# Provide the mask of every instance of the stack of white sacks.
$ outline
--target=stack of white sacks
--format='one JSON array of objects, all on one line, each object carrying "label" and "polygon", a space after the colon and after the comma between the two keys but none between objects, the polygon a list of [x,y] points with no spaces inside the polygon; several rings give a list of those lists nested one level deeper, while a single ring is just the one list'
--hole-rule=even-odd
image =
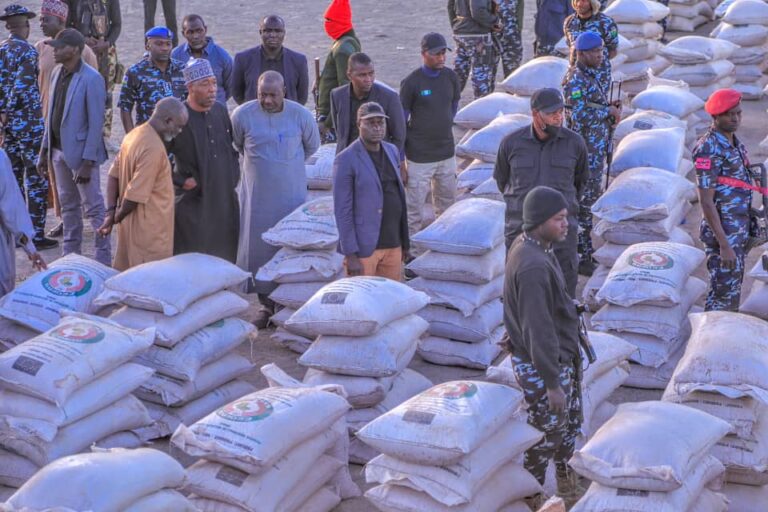
[{"label": "stack of white sacks", "polygon": [[465,199],[471,196],[472,191],[481,185],[485,185],[487,182],[491,182],[495,185],[495,179],[493,179],[493,175],[495,163],[489,162],[484,162],[481,160],[473,160],[467,167],[458,174],[457,179],[457,188],[456,195],[457,201]]},{"label": "stack of white sacks", "polygon": [[189,500],[202,512],[285,512],[302,511],[327,512],[334,509],[342,499],[360,495],[360,489],[352,482],[347,465],[348,438],[345,417],[349,407],[339,387],[297,387],[271,387],[254,392],[228,404],[190,426],[180,426],[171,439],[171,444],[199,460],[188,468],[188,483],[185,489],[192,493]]},{"label": "stack of white sacks", "polygon": [[619,33],[631,41],[631,47],[622,53],[628,56],[625,62],[612,68],[615,79],[624,81],[622,88],[629,93],[636,93],[644,89],[647,83],[647,73],[650,69],[654,74],[658,74],[669,65],[668,61],[656,53],[660,46],[659,40],[663,34],[663,30],[658,22],[669,15],[671,9],[653,0],[617,0],[606,8],[605,14],[613,19],[617,24]]},{"label": "stack of white sacks", "polygon": [[58,510],[77,511],[166,512],[198,512],[196,508],[181,494],[176,490],[184,485],[186,476],[183,467],[169,455],[154,449],[143,448],[134,450],[114,449],[69,456],[58,460],[46,466],[0,506],[4,512],[29,512]]},{"label": "stack of white sacks", "polygon": [[421,341],[418,352],[423,359],[434,364],[449,365],[485,370],[500,352],[499,343],[504,333],[502,297],[505,254],[504,241],[504,203],[483,198],[472,198],[455,203],[435,222],[412,237],[412,242],[425,252],[407,266],[419,277],[408,282],[411,287],[430,295],[430,305],[419,313],[429,324],[429,336]]},{"label": "stack of white sacks", "polygon": [[667,20],[667,30],[678,32],[693,32],[700,26],[714,19],[714,10],[708,2],[703,0],[670,0],[669,6],[670,10],[670,15]]},{"label": "stack of white sacks", "polygon": [[751,289],[749,294],[743,301],[739,309],[740,312],[760,318],[764,320],[768,320],[768,269],[764,268],[762,263],[763,259],[768,253],[763,246],[764,251],[748,274],[753,279]]},{"label": "stack of white sacks", "polygon": [[438,385],[413,398],[369,424],[357,434],[360,439],[382,453],[368,464],[365,471],[367,482],[379,484],[364,494],[380,511],[415,511],[492,512],[501,510],[528,511],[522,500],[541,491],[538,481],[522,467],[522,453],[541,439],[542,434],[525,422],[520,391],[500,384],[470,381],[453,381]]},{"label": "stack of white sacks", "polygon": [[571,510],[575,512],[725,512],[729,507],[724,495],[714,492],[721,488],[724,466],[709,452],[730,429],[729,424],[718,418],[692,408],[672,403],[655,401],[649,402],[625,403],[619,406],[616,414],[601,427],[584,447],[576,451],[569,464],[577,473],[593,482],[583,497]]},{"label": "stack of white sacks", "polygon": [[690,274],[704,261],[704,251],[690,246],[672,242],[647,242],[632,245],[621,254],[595,297],[598,302],[605,304],[591,318],[592,327],[597,330],[614,334],[637,347],[638,351],[629,357],[632,362],[630,376],[626,384],[635,387],[654,389],[663,389],[669,381],[672,371],[682,355],[690,330],[687,316],[693,306],[706,290],[708,284]]},{"label": "stack of white sacks", "polygon": [[310,201],[297,208],[261,236],[268,243],[281,248],[271,260],[258,270],[257,279],[276,282],[278,286],[270,295],[270,299],[282,307],[270,320],[278,327],[270,338],[298,353],[303,353],[313,340],[286,329],[285,322],[293,313],[320,289],[328,283],[341,277],[343,273],[343,256],[337,252],[338,236],[332,196],[325,196]]},{"label": "stack of white sacks", "polygon": [[[686,132],[680,125],[682,121],[663,112],[655,111],[639,111],[617,128],[621,136],[616,148],[611,173],[618,176],[609,184],[609,188],[593,206],[593,213],[598,218],[593,231],[594,236],[603,240],[604,244],[595,251],[594,257],[600,264],[583,290],[583,298],[588,305],[598,306],[593,297],[604,281],[607,273],[623,250],[634,243],[669,240],[693,245],[692,239],[678,227],[690,209],[690,201],[695,199],[695,188],[684,178],[694,166],[690,160],[683,158],[685,145]],[[653,128],[653,126],[670,126],[665,128]]]},{"label": "stack of white sacks", "polygon": [[734,82],[734,65],[729,59],[739,47],[727,41],[698,36],[685,36],[672,42],[661,49],[659,53],[672,62],[671,66],[658,75],[662,78],[675,81],[683,81],[689,85],[689,91],[705,101],[716,90],[733,86]]},{"label": "stack of white sacks", "polygon": [[333,171],[333,165],[336,153],[336,143],[321,145],[316,152],[305,161],[305,168],[308,189],[307,196],[307,201],[330,195],[331,195]]},{"label": "stack of white sacks", "polygon": [[227,289],[240,285],[251,276],[230,262],[208,255],[190,253],[136,266],[106,281],[103,292],[96,300],[97,305],[123,304],[109,318],[116,323],[134,329],[155,328],[154,344],[135,358],[135,362],[153,368],[157,372],[135,393],[145,402],[155,422],[151,428],[137,430],[136,435],[142,441],[170,435],[180,423],[191,423],[223,404],[252,390],[249,384],[236,380],[253,368],[250,361],[237,353],[237,348],[255,332],[253,325],[235,316],[248,309],[248,302]]},{"label": "stack of white sacks", "polygon": [[154,370],[131,362],[133,358],[151,346],[155,335],[153,327],[139,331],[126,328],[103,318],[77,313],[63,317],[56,327],[11,349],[0,356],[0,485],[19,488],[39,468],[60,458],[87,450],[91,445],[117,433],[150,426],[153,421],[143,403],[130,394],[150,378]]},{"label": "stack of white sacks", "polygon": [[[351,277],[326,285],[286,321],[286,327],[307,337],[316,339],[298,360],[300,364],[309,368],[304,378],[305,383],[311,385],[333,384],[342,386],[353,409],[346,415],[351,435],[372,420],[432,385],[428,379],[407,367],[416,352],[420,340],[429,325],[417,315],[429,301],[428,296],[396,281],[375,277]],[[370,456],[356,444],[353,455],[353,462],[366,462]]]},{"label": "stack of white sacks", "polygon": [[[594,204],[592,210],[600,227],[599,233],[604,243],[595,251],[594,256],[599,265],[583,290],[583,300],[593,308],[599,305],[594,296],[605,280],[608,273],[623,252],[632,244],[649,241],[671,241],[693,246],[692,238],[679,226],[690,206],[690,202],[696,198],[695,186],[679,174],[655,167],[634,167],[623,172],[611,182],[608,189]],[[661,129],[654,132],[664,132],[668,130]]]},{"label": "stack of white sacks", "polygon": [[[620,338],[610,334],[592,331],[588,333],[597,357],[595,364],[584,363],[585,369],[583,373],[582,388],[582,402],[583,418],[581,443],[589,439],[616,411],[616,406],[608,400],[611,394],[622,385],[629,375],[629,367],[628,358],[636,351],[636,347]],[[520,389],[515,376],[510,356],[507,356],[499,365],[489,367],[486,372],[486,377],[489,381],[510,386]]]},{"label": "stack of white sacks", "polygon": [[731,42],[741,47],[734,51],[730,59],[735,66],[733,74],[736,83],[732,87],[742,92],[744,99],[753,100],[760,100],[764,93],[764,89],[768,81],[763,73],[768,65],[768,4],[761,0],[737,0],[728,6],[723,14],[722,21],[711,33],[711,37]]},{"label": "stack of white sacks", "polygon": [[696,408],[725,420],[731,427],[730,434],[718,442],[712,453],[726,468],[725,480],[728,484],[723,491],[730,497],[734,496],[730,511],[745,512],[763,510],[768,502],[768,322],[738,313],[724,312],[708,312],[691,315],[693,332],[685,354],[678,365],[662,399]]},{"label": "stack of white sacks", "polygon": [[[662,79],[651,78],[650,86],[633,98],[631,104],[635,111],[633,115],[638,114],[642,111],[652,111],[661,112],[672,116],[686,123],[687,130],[685,139],[688,147],[694,142],[697,136],[711,124],[711,119],[704,110],[704,101],[689,91],[690,87],[682,82],[674,82]],[[692,163],[690,163],[689,171],[693,169]],[[681,169],[679,174],[686,175]],[[684,162],[687,166],[690,162]]]},{"label": "stack of white sacks", "polygon": [[65,311],[95,314],[99,308],[92,302],[101,291],[105,280],[117,274],[117,271],[88,258],[72,253],[49,263],[47,270],[36,273],[21,283],[13,290],[0,299],[0,350],[6,350],[43,332],[48,330],[58,324],[61,312]]}]

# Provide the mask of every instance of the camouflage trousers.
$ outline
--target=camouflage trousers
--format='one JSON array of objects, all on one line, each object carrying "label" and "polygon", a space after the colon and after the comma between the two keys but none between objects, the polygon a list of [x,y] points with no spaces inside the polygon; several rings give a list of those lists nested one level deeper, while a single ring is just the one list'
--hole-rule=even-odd
[{"label": "camouflage trousers", "polygon": [[495,79],[497,72],[500,59],[503,67],[504,78],[519,67],[522,61],[523,53],[520,26],[517,17],[517,8],[518,0],[499,0],[499,16],[502,26],[502,31],[493,33],[493,39],[496,52],[494,62],[493,76]]},{"label": "camouflage trousers", "polygon": [[456,53],[454,65],[454,70],[459,77],[461,90],[465,87],[471,73],[474,97],[475,99],[490,94],[494,89],[493,63],[494,55],[493,42],[490,34],[482,35],[453,35],[456,43]]},{"label": "camouflage trousers", "polygon": [[575,370],[573,366],[562,365],[559,377],[560,385],[567,397],[567,405],[564,411],[558,414],[550,411],[544,381],[532,364],[512,355],[511,359],[517,382],[523,390],[525,400],[528,406],[528,424],[544,433],[544,439],[526,451],[524,458],[524,467],[543,485],[545,481],[546,471],[550,460],[554,460],[557,469],[561,474],[566,471],[568,461],[573,454],[576,440],[580,432],[582,419],[582,409],[580,384],[574,380]]},{"label": "camouflage trousers", "polygon": [[46,177],[38,173],[36,166],[40,148],[40,138],[32,142],[27,141],[23,142],[16,140],[7,133],[4,147],[7,153],[20,189],[25,197],[30,216],[35,232],[35,241],[40,241],[44,237],[48,198],[49,183]]},{"label": "camouflage trousers", "polygon": [[743,281],[746,255],[746,246],[749,235],[749,219],[737,220],[720,218],[730,245],[735,251],[737,259],[735,268],[731,270],[723,267],[720,255],[720,248],[712,233],[707,226],[702,228],[702,239],[707,257],[707,267],[710,277],[710,284],[705,301],[705,311],[738,311]]},{"label": "camouflage trousers", "polygon": [[578,235],[578,252],[582,260],[590,260],[594,251],[591,236],[593,225],[592,207],[600,196],[605,178],[604,174],[607,149],[607,132],[597,134],[582,134],[587,143],[589,176],[584,184],[579,204],[579,211],[578,220],[580,229]]},{"label": "camouflage trousers", "polygon": [[107,139],[111,138],[113,117],[113,94],[116,84],[121,83],[123,72],[122,67],[119,63],[115,45],[111,45],[105,54],[98,57],[99,72],[105,80],[106,95],[105,116],[104,120],[103,133],[104,138]]},{"label": "camouflage trousers", "polygon": [[560,56],[560,53],[555,50],[556,44],[545,44],[535,40],[534,45],[534,57],[550,56],[551,55],[556,56]]}]

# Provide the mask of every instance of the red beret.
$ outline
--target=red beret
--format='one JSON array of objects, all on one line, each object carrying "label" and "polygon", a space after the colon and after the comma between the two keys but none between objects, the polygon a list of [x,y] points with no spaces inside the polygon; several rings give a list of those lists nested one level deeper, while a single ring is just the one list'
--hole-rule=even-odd
[{"label": "red beret", "polygon": [[705,104],[705,108],[706,112],[713,116],[716,116],[724,113],[738,105],[742,98],[742,94],[734,89],[720,89],[711,94]]}]

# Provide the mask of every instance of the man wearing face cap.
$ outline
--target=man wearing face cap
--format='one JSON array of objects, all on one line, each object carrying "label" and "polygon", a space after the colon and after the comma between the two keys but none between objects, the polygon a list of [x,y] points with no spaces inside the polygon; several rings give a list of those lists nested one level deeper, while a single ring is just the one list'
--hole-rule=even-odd
[{"label": "man wearing face cap", "polygon": [[[184,64],[171,58],[172,42],[172,33],[167,27],[157,26],[145,33],[147,56],[126,71],[120,93],[119,104],[123,126],[127,135],[136,126],[145,122],[150,118],[156,104],[160,99],[172,96],[182,100],[186,97],[186,87],[183,75]],[[133,111],[135,107],[136,113],[135,123],[133,117]]]},{"label": "man wearing face cap", "polygon": [[494,171],[494,177],[507,205],[506,210],[505,243],[508,249],[523,229],[523,203],[528,193],[535,187],[541,185],[552,187],[564,195],[568,204],[568,215],[570,226],[567,238],[562,242],[555,243],[554,251],[566,280],[568,293],[575,297],[578,278],[577,227],[577,218],[579,199],[588,175],[587,149],[582,136],[563,126],[564,104],[562,96],[558,90],[545,87],[535,92],[531,98],[532,124],[509,134],[501,142]]},{"label": "man wearing face cap", "polygon": [[37,82],[38,68],[38,53],[27,40],[30,32],[30,20],[37,15],[26,8],[13,3],[5,8],[0,20],[4,21],[10,36],[0,44],[0,129],[5,133],[5,147],[20,189],[25,196],[29,213],[35,230],[34,244],[40,249],[49,249],[59,244],[55,241],[44,237],[49,183],[45,174],[38,173],[36,168],[37,156],[40,150],[44,131],[43,115],[39,90]]},{"label": "man wearing face cap", "polygon": [[[566,462],[572,457],[581,422],[581,392],[577,371],[581,365],[578,336],[578,314],[553,248],[566,240],[569,228],[569,201],[557,190],[539,185],[528,193],[523,204],[523,233],[515,239],[508,253],[503,294],[504,306],[504,319],[513,369],[528,406],[528,423],[544,433],[544,438],[525,453],[524,466],[543,486],[549,461],[554,459],[557,481],[557,494],[572,504],[581,495],[575,474]],[[538,495],[527,500],[537,511],[544,498]]]},{"label": "man wearing face cap", "polygon": [[217,80],[210,61],[206,59],[195,59],[188,62],[184,72],[188,93],[186,104],[189,120],[180,133],[169,145],[169,152],[174,155],[175,167],[173,174],[176,196],[175,207],[174,254],[196,252],[213,255],[232,262],[236,262],[239,230],[239,207],[236,189],[240,176],[238,156],[233,146],[232,126],[226,107],[217,101]]},{"label": "man wearing face cap", "polygon": [[596,79],[603,90],[604,95],[608,95],[612,78],[610,60],[616,56],[618,48],[618,28],[613,19],[601,12],[601,4],[599,0],[572,0],[572,6],[575,12],[566,18],[563,29],[570,52],[570,64],[574,65],[576,61],[575,45],[578,37],[583,33],[589,31],[594,32],[599,35],[603,43],[603,60],[601,66],[595,70]]},{"label": "man wearing face cap", "polygon": [[748,168],[750,164],[746,148],[736,135],[741,122],[741,93],[732,89],[720,89],[711,95],[705,105],[705,109],[712,117],[712,125],[697,143],[693,150],[693,158],[697,176],[698,194],[703,214],[700,230],[700,238],[705,247],[710,278],[710,286],[705,302],[705,310],[738,311],[749,235],[751,191],[748,187],[752,184]]},{"label": "man wearing face cap", "polygon": [[592,223],[592,206],[600,196],[605,162],[610,134],[610,127],[616,125],[620,120],[620,104],[609,104],[599,81],[600,66],[604,57],[602,38],[595,32],[588,31],[581,34],[575,42],[576,63],[569,69],[564,78],[563,85],[566,107],[567,126],[581,135],[586,143],[588,152],[589,174],[579,202],[579,222],[578,249],[580,257],[579,273],[586,276],[591,276],[596,266],[592,258],[594,250],[591,242]]},{"label": "man wearing face cap", "polygon": [[355,33],[352,23],[352,14],[349,0],[332,0],[324,15],[325,22],[324,27],[326,33],[334,42],[327,56],[320,78],[319,83],[315,84],[318,89],[317,117],[321,134],[327,142],[335,139],[329,132],[332,127],[332,120],[330,116],[331,106],[330,94],[332,90],[349,82],[347,68],[349,57],[354,53],[361,52],[361,44]]}]

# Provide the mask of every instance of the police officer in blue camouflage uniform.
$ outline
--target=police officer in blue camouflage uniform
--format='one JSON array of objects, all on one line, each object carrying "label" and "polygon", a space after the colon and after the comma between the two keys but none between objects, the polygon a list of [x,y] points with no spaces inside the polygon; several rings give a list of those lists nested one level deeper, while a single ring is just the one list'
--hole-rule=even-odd
[{"label": "police officer in blue camouflage uniform", "polygon": [[713,119],[712,125],[694,147],[693,156],[697,176],[698,194],[703,214],[699,237],[705,246],[710,277],[710,285],[705,304],[705,310],[738,311],[749,235],[751,195],[751,179],[748,171],[749,163],[746,149],[736,135],[741,121],[741,93],[732,89],[720,89],[711,95],[704,106]]},{"label": "police officer in blue camouflage uniform", "polygon": [[616,56],[618,49],[618,29],[616,23],[611,18],[600,11],[601,5],[599,0],[571,0],[575,12],[566,18],[564,25],[564,34],[570,50],[570,64],[575,65],[576,57],[574,48],[576,39],[584,32],[591,31],[601,36],[603,43],[603,60],[601,66],[595,70],[597,80],[607,97],[612,79],[610,59]]},{"label": "police officer in blue camouflage uniform", "polygon": [[523,56],[523,52],[520,27],[518,19],[518,3],[524,0],[497,0],[498,7],[497,11],[501,28],[498,32],[492,32],[493,39],[496,51],[496,55],[494,61],[494,68],[492,76],[495,78],[498,68],[499,60],[501,60],[504,76],[508,76],[520,66]]},{"label": "police officer in blue camouflage uniform", "polygon": [[44,237],[44,232],[47,208],[48,182],[46,177],[38,173],[36,166],[44,131],[42,108],[37,78],[39,71],[37,50],[27,41],[30,31],[30,20],[36,14],[19,5],[14,4],[5,8],[4,12],[0,19],[6,22],[10,35],[0,46],[0,118],[5,134],[5,148],[12,164],[13,170],[22,193],[26,192],[27,205],[35,231],[34,245],[39,249],[48,249],[56,246],[58,242]]},{"label": "police officer in blue camouflage uniform", "polygon": [[593,248],[591,239],[592,223],[591,207],[600,196],[603,173],[611,125],[615,125],[620,119],[620,105],[610,104],[598,80],[604,54],[603,40],[597,32],[588,31],[581,34],[574,43],[576,62],[570,67],[563,80],[563,88],[566,107],[566,118],[568,127],[582,136],[587,144],[589,167],[589,175],[579,205],[579,221],[578,250],[580,257],[579,274],[590,276],[596,266],[592,258]]},{"label": "police officer in blue camouflage uniform", "polygon": [[[172,42],[172,33],[167,27],[157,26],[145,33],[147,55],[139,62],[129,68],[125,74],[119,98],[119,105],[121,113],[121,119],[126,133],[130,132],[136,125],[144,123],[150,118],[156,104],[161,98],[173,96],[182,100],[186,98],[187,91],[182,71],[185,64],[171,58]],[[134,106],[136,110],[136,117],[135,124],[132,117]]]},{"label": "police officer in blue camouflage uniform", "polygon": [[448,0],[448,13],[456,44],[456,53],[454,65],[454,70],[459,78],[462,92],[471,73],[474,99],[490,94],[494,88],[494,44],[492,34],[501,30],[494,0]]}]

